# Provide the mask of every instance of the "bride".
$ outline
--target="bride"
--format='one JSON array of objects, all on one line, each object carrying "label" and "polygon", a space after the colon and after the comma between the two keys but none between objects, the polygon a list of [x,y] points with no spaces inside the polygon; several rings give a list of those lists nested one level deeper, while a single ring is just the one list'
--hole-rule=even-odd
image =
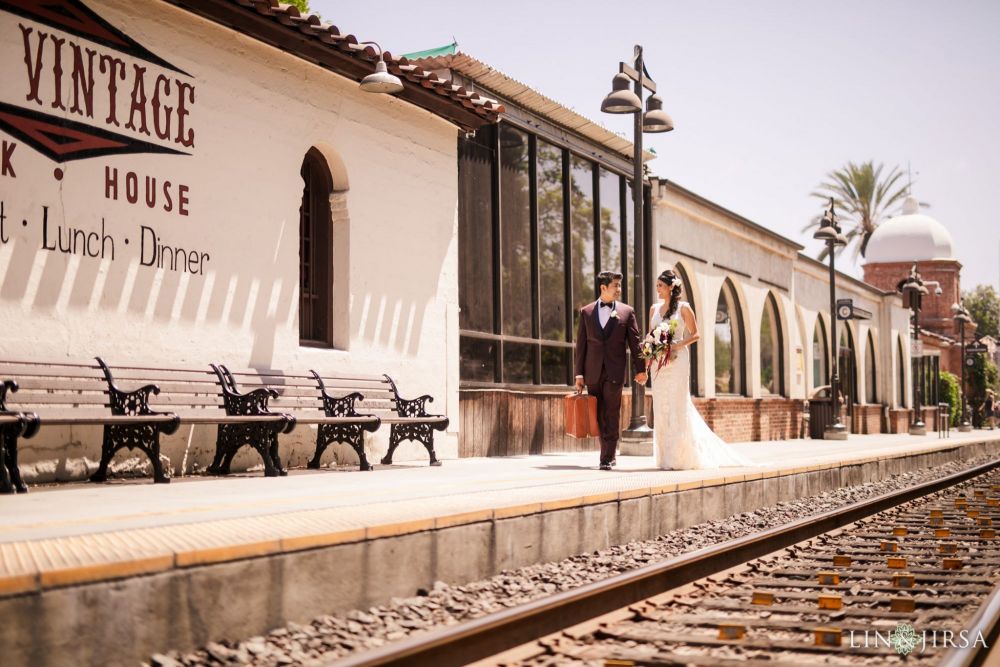
[{"label": "bride", "polygon": [[[659,301],[650,309],[650,331],[664,321],[677,320],[670,358],[652,377],[652,395],[654,419],[654,453],[657,466],[664,469],[701,469],[728,466],[750,466],[755,465],[733,450],[710,429],[693,404],[689,391],[690,365],[689,346],[700,338],[694,312],[688,303],[680,301],[682,279],[670,269],[661,272],[656,284]],[[647,363],[647,371],[654,362],[651,358]]]}]

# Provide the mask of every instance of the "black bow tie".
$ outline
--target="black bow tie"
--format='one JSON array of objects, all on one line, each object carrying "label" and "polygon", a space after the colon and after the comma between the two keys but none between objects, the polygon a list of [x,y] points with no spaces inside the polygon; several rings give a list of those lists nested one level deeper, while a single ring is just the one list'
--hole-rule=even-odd
[{"label": "black bow tie", "polygon": [[614,308],[614,302],[605,302],[601,301],[599,306],[603,307]]}]

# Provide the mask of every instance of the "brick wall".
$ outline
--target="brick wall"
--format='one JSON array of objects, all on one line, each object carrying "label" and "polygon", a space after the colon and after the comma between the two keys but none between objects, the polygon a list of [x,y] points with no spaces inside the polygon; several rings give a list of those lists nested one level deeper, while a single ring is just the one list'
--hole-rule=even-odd
[{"label": "brick wall", "polygon": [[864,405],[856,404],[854,407],[854,417],[850,432],[861,434],[875,434],[884,432],[883,421],[883,406],[879,404]]},{"label": "brick wall", "polygon": [[776,398],[762,399],[740,398],[727,398],[710,399],[702,398],[695,398],[694,403],[710,428],[724,440],[728,442],[787,439],[800,437],[802,426],[802,401]]},{"label": "brick wall", "polygon": [[911,409],[890,409],[888,420],[888,433],[907,433],[911,417]]}]

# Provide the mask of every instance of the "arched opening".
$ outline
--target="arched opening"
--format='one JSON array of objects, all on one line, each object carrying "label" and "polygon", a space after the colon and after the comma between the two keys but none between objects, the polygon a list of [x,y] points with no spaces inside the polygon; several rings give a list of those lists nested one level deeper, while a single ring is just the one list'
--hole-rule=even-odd
[{"label": "arched opening", "polygon": [[828,344],[828,338],[825,325],[822,317],[817,316],[816,323],[814,327],[813,346],[813,388],[824,386],[830,384],[829,371],[829,362],[830,356]]},{"label": "arched opening", "polygon": [[904,356],[902,339],[900,337],[897,341],[897,407],[902,408],[906,407],[907,402],[906,397],[907,389],[905,377],[905,356]]},{"label": "arched opening", "polygon": [[849,326],[845,322],[839,337],[839,347],[838,370],[840,380],[838,389],[843,401],[847,406],[849,415],[853,419],[854,411],[854,405],[858,403],[857,376],[857,358],[854,337]]},{"label": "arched opening", "polygon": [[304,183],[300,208],[299,243],[299,286],[300,290],[299,311],[300,343],[309,345],[333,346],[333,234],[330,201],[333,191],[333,179],[323,156],[315,147],[308,151],[299,170]]},{"label": "arched opening", "polygon": [[769,293],[764,305],[761,319],[760,374],[760,395],[765,396],[784,396],[784,381],[783,334],[776,301],[773,293]]},{"label": "arched opening", "polygon": [[734,286],[727,278],[721,289],[717,305],[714,329],[715,373],[715,390],[719,394],[745,395],[746,388],[745,377],[745,337],[741,310]]},{"label": "arched opening", "polygon": [[[676,266],[676,270],[682,281],[682,300],[688,302],[697,317],[697,312],[694,295],[688,273],[684,267],[679,262]],[[692,396],[699,396],[698,371],[698,343],[695,343],[690,346],[689,356],[690,360],[690,383],[689,388]]]},{"label": "arched opening", "polygon": [[878,401],[875,347],[873,335],[869,332],[867,339],[866,362],[865,373],[866,385],[866,403],[875,405]]}]

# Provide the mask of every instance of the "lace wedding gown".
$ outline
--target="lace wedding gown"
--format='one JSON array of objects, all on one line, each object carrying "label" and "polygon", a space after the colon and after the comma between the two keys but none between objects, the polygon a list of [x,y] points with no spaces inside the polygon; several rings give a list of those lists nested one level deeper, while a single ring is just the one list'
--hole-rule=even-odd
[{"label": "lace wedding gown", "polygon": [[[689,392],[690,367],[689,346],[685,346],[677,352],[677,359],[667,363],[657,372],[655,363],[651,368],[654,423],[654,454],[657,467],[665,469],[702,469],[729,466],[751,466],[755,464],[738,454],[710,429],[694,405]],[[685,338],[686,328],[680,312],[685,303],[681,303],[672,318],[678,321],[674,339],[680,341]],[[650,329],[658,326],[662,320],[660,312],[664,304],[659,301],[651,318]]]}]

